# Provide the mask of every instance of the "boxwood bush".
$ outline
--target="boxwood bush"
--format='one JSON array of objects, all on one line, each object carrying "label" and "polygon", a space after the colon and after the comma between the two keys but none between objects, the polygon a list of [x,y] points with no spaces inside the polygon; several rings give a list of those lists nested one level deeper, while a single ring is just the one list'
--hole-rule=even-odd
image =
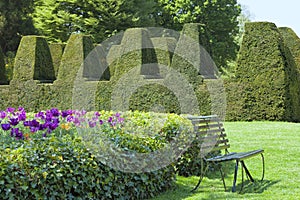
[{"label": "boxwood bush", "polygon": [[[53,109],[34,114],[25,112],[22,108],[17,109],[9,108],[4,111],[0,111],[0,198],[5,199],[146,199],[172,187],[175,181],[174,164],[171,163],[159,169],[133,173],[126,172],[107,166],[96,152],[90,150],[84,135],[89,133],[80,134],[80,129],[87,125],[92,129],[97,126],[101,127],[96,131],[98,140],[106,139],[123,151],[137,153],[147,153],[162,149],[172,143],[180,146],[180,142],[186,143],[185,139],[191,132],[190,122],[183,117],[173,114],[163,114],[136,112],[128,112],[120,114],[107,111],[90,113],[67,110],[68,111],[60,111]],[[81,116],[89,116],[82,120]],[[185,150],[179,147],[179,151]]]}]

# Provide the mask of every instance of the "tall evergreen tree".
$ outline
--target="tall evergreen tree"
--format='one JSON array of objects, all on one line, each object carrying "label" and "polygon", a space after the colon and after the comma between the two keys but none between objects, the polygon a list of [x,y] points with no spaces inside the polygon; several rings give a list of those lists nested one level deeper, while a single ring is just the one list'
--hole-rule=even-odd
[{"label": "tall evergreen tree", "polygon": [[138,0],[61,0],[35,0],[34,24],[41,34],[48,36],[52,40],[65,42],[71,33],[83,33],[92,35],[96,42],[100,42],[110,36],[120,31],[131,27],[146,26],[150,26],[154,25],[154,20],[151,16],[151,13],[153,13],[155,4],[153,0],[142,1]]}]

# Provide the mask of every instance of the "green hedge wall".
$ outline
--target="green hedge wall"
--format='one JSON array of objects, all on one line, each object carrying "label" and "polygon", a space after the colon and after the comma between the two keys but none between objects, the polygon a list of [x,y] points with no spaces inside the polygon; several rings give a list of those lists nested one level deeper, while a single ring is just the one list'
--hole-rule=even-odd
[{"label": "green hedge wall", "polygon": [[[226,98],[224,98],[222,90],[222,83],[213,61],[209,55],[199,43],[201,36],[199,32],[199,24],[186,24],[181,33],[174,37],[151,37],[150,29],[136,28],[127,30],[110,44],[96,45],[96,51],[91,37],[78,34],[72,35],[65,47],[61,44],[51,44],[50,48],[43,37],[33,36],[27,36],[22,38],[16,57],[13,79],[8,86],[0,86],[0,108],[23,106],[32,111],[54,107],[65,109],[73,107],[78,109],[97,110],[126,110],[130,109],[149,110],[151,106],[155,104],[156,108],[170,112],[208,115],[214,112],[222,116],[225,114],[224,109],[227,105],[226,120],[277,120],[300,121],[300,95],[299,78],[300,68],[299,39],[290,28],[277,28],[274,23],[262,22],[255,22],[245,24],[245,32],[238,57],[235,77],[231,79],[224,79]],[[104,67],[108,67],[101,78],[96,75],[104,69],[90,67],[92,63]],[[7,84],[6,79],[1,71],[0,83]],[[91,60],[83,62],[89,56]],[[98,55],[102,55],[98,61]]]},{"label": "green hedge wall", "polygon": [[[179,45],[185,45],[186,37],[182,36],[178,43],[175,38],[166,37],[156,38],[150,38],[151,33],[146,29],[135,28],[126,30],[120,44],[112,46],[108,58],[109,69],[111,76],[109,81],[99,81],[96,93],[97,109],[103,109],[107,110],[111,109],[124,110],[130,109],[135,110],[151,110],[152,105],[157,106],[153,109],[161,109],[170,112],[180,113],[184,110],[184,114],[189,110],[189,114],[199,114],[198,109],[202,106],[202,114],[209,113],[204,108],[201,103],[196,102],[195,107],[191,106],[191,108],[187,109],[181,109],[182,103],[194,100],[186,94],[188,87],[192,96],[202,102],[206,101],[207,95],[204,93],[207,92],[206,87],[200,87],[200,85],[204,85],[202,76],[199,75],[199,70],[191,64],[200,65],[200,55],[194,60],[190,63],[185,59],[193,59],[193,56],[200,52],[198,41],[193,40],[192,46],[196,51],[192,57],[188,58],[184,57],[188,53],[185,48]],[[193,35],[199,35],[199,33],[194,31]],[[183,83],[189,86],[183,87]]]}]

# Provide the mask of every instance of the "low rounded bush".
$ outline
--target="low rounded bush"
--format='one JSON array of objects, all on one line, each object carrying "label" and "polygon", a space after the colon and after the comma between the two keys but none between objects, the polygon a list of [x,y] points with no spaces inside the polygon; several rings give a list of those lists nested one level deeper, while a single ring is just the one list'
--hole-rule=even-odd
[{"label": "low rounded bush", "polygon": [[[0,199],[146,199],[172,187],[175,181],[174,163],[169,163],[156,169],[155,163],[158,167],[166,156],[170,156],[176,160],[177,156],[188,147],[191,137],[187,137],[191,131],[190,123],[186,118],[173,114],[164,114],[135,112],[115,113],[106,111],[90,113],[69,110],[65,111],[60,111],[55,108],[37,113],[26,113],[24,109],[9,108],[0,112]],[[92,144],[85,137],[94,135],[93,144],[98,145],[98,149],[108,151],[112,146],[122,152],[126,152],[130,154],[145,154],[166,149],[163,153],[170,153],[165,155],[159,155],[157,159],[151,159],[152,163],[145,159],[145,169],[129,172],[124,164],[124,169],[111,167],[109,161],[117,161],[118,157],[102,158],[98,151],[91,150]],[[103,141],[109,141],[109,145],[103,145]],[[167,151],[171,149],[176,151]]]}]

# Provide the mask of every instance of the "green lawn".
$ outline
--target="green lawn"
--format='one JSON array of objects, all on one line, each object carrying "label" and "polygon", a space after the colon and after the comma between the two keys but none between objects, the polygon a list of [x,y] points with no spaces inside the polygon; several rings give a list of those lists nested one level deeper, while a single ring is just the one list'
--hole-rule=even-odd
[{"label": "green lawn", "polygon": [[[263,148],[265,151],[266,174],[263,182],[257,181],[255,184],[247,182],[244,187],[244,190],[240,193],[231,193],[230,188],[232,184],[234,163],[231,171],[226,178],[227,192],[224,191],[221,179],[212,179],[205,178],[196,192],[192,193],[190,191],[198,181],[198,177],[192,177],[186,178],[182,177],[178,177],[176,188],[150,200],[177,200],[182,199],[186,200],[213,199],[274,199],[278,200],[293,199],[300,199],[300,123],[274,122],[225,122],[225,128],[231,143],[231,152],[238,151],[245,151]],[[246,164],[252,175],[258,180],[261,173],[261,158],[258,156],[253,158],[246,160]],[[238,179],[238,190],[241,185],[241,179]],[[238,177],[241,178],[241,169]]]}]

